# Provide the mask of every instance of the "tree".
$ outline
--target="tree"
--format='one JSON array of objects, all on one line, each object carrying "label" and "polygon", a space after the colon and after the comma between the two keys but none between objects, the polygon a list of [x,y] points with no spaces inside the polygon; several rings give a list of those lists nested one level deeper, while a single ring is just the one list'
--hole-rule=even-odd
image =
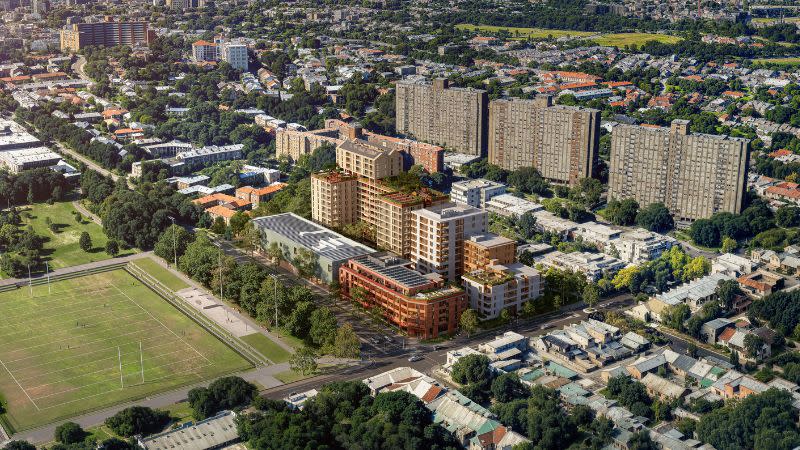
[{"label": "tree", "polygon": [[662,233],[667,231],[673,228],[674,224],[672,217],[669,211],[663,203],[653,203],[640,210],[636,216],[636,224],[651,231]]},{"label": "tree", "polygon": [[703,256],[697,256],[690,261],[683,269],[683,281],[689,281],[701,277],[709,273],[711,268],[710,262]]},{"label": "tree", "polygon": [[300,373],[303,375],[308,375],[314,373],[317,369],[317,364],[315,359],[316,355],[313,349],[306,347],[301,347],[300,349],[296,350],[289,360],[289,365],[292,370]]},{"label": "tree", "polygon": [[112,239],[109,239],[106,244],[105,250],[107,254],[113,257],[117,256],[119,253],[119,246],[116,240]]},{"label": "tree", "polygon": [[734,239],[727,236],[725,236],[722,240],[721,253],[731,253],[736,250],[738,246],[738,242]]},{"label": "tree", "polygon": [[134,406],[125,409],[106,419],[105,424],[115,433],[121,436],[128,437],[140,434],[146,435],[158,432],[163,429],[170,420],[169,413],[141,406]]},{"label": "tree", "polygon": [[516,374],[512,373],[506,373],[499,376],[492,381],[491,388],[492,396],[499,402],[506,403],[527,396],[528,390],[525,385],[523,385]]},{"label": "tree", "polygon": [[356,359],[360,357],[360,347],[361,343],[351,324],[346,323],[341,327],[337,329],[334,347],[334,356],[342,358],[347,358]]},{"label": "tree", "polygon": [[720,234],[716,225],[709,219],[699,219],[692,224],[689,230],[689,234],[695,243],[707,247],[717,247],[720,243]]},{"label": "tree", "polygon": [[236,376],[230,376],[217,379],[206,388],[196,388],[189,391],[188,396],[189,402],[193,410],[193,414],[196,419],[201,420],[211,416],[222,410],[231,409],[243,406],[249,405],[258,392],[256,386]]},{"label": "tree", "polygon": [[335,316],[328,308],[323,306],[313,311],[310,317],[310,324],[309,337],[312,344],[320,348],[329,348],[335,341],[337,334],[337,320]]},{"label": "tree", "polygon": [[126,441],[116,438],[112,437],[101,442],[98,447],[98,450],[136,450],[137,447]]},{"label": "tree", "polygon": [[800,207],[790,206],[781,206],[776,212],[775,216],[775,220],[777,225],[785,228],[795,227],[800,226]]},{"label": "tree", "polygon": [[18,441],[14,440],[16,441],[11,441],[7,442],[3,448],[3,450],[36,450],[36,446],[26,441]]},{"label": "tree", "polygon": [[252,218],[248,215],[241,211],[237,211],[229,220],[229,224],[231,228],[232,233],[237,236],[242,232],[247,224]]},{"label": "tree", "polygon": [[461,357],[453,366],[451,370],[451,376],[454,382],[464,385],[475,383],[482,384],[490,382],[492,378],[492,371],[489,365],[490,362],[487,356],[480,354],[472,354]]},{"label": "tree", "polygon": [[88,232],[85,231],[81,233],[79,240],[79,245],[81,249],[85,252],[89,252],[92,248],[92,241],[90,236]]},{"label": "tree", "polygon": [[280,247],[280,245],[276,242],[271,242],[267,247],[266,252],[273,262],[274,265],[277,265],[283,259],[283,252]]},{"label": "tree", "polygon": [[221,235],[225,233],[227,227],[225,221],[222,217],[216,217],[213,222],[211,226],[210,231],[218,235]]},{"label": "tree", "polygon": [[744,347],[748,357],[755,359],[760,357],[763,348],[765,344],[764,338],[752,333],[748,333],[744,339]]},{"label": "tree", "polygon": [[54,436],[55,440],[63,444],[75,444],[83,441],[86,434],[84,430],[76,423],[70,421],[56,427]]},{"label": "tree", "polygon": [[636,221],[639,205],[634,199],[625,199],[621,201],[617,201],[616,199],[610,199],[606,208],[606,216],[613,224],[624,226],[631,225]]},{"label": "tree", "polygon": [[633,434],[628,441],[627,445],[629,450],[659,450],[659,446],[651,439],[649,434],[649,430],[645,429],[640,431]]},{"label": "tree", "polygon": [[195,234],[178,225],[171,225],[161,233],[154,247],[154,253],[158,256],[169,262],[173,262],[176,256],[180,259],[184,254],[188,246],[195,240]]},{"label": "tree", "polygon": [[317,262],[316,255],[311,251],[304,248],[297,249],[297,251],[292,263],[302,277],[309,278],[316,274]]},{"label": "tree", "polygon": [[599,300],[600,295],[600,291],[599,286],[595,283],[587,283],[587,284],[583,291],[583,300],[589,307],[593,307]]},{"label": "tree", "polygon": [[718,284],[715,290],[717,296],[721,307],[727,311],[731,311],[736,297],[744,294],[736,280],[721,280]]},{"label": "tree", "polygon": [[479,325],[479,319],[477,311],[473,309],[466,309],[462,314],[459,320],[459,324],[462,330],[466,332],[469,335],[476,331]]},{"label": "tree", "polygon": [[258,228],[250,221],[244,228],[240,234],[244,248],[254,253],[259,247],[261,243],[261,234]]}]

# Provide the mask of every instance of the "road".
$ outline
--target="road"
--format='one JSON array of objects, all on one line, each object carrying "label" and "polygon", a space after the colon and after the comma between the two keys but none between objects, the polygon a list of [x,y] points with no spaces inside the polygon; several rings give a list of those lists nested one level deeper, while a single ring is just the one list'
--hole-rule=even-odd
[{"label": "road", "polygon": [[84,67],[87,61],[83,55],[78,55],[76,62],[72,64],[72,70],[83,80],[92,81],[90,77],[88,77],[84,71]]},{"label": "road", "polygon": [[[148,251],[125,256],[96,261],[90,263],[52,270],[48,273],[51,277],[104,267],[118,264],[146,257],[152,256],[152,251]],[[21,286],[29,284],[28,278],[5,278],[0,281],[0,287],[16,284]],[[47,276],[44,272],[32,275],[31,279],[36,279],[43,278]]]}]

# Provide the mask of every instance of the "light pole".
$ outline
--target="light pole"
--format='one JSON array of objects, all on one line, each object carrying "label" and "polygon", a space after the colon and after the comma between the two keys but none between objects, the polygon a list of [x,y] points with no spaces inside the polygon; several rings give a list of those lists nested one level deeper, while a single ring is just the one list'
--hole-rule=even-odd
[{"label": "light pole", "polygon": [[46,267],[47,278],[48,288],[48,294],[51,294],[50,278],[49,271],[49,265],[47,261],[45,261]]},{"label": "light pole", "polygon": [[172,222],[173,228],[172,226],[173,238],[174,262],[175,267],[177,270],[177,255],[176,244],[177,236],[175,226],[175,219],[173,216],[169,216],[169,217]]},{"label": "light pole", "polygon": [[274,299],[273,299],[275,307],[275,326],[277,329],[278,325],[278,279],[276,275],[274,274],[270,274],[270,277],[273,279],[274,283]]},{"label": "light pole", "polygon": [[30,264],[27,264],[28,273],[29,277],[29,284],[30,292],[30,296],[33,297],[32,288],[32,281],[30,268]]}]

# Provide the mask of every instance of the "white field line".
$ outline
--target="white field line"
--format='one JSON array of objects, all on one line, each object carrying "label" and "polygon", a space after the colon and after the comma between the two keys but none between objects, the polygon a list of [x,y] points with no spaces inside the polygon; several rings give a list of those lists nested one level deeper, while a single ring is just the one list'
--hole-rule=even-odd
[{"label": "white field line", "polygon": [[2,365],[7,372],[8,372],[12,379],[22,391],[33,405],[36,407],[37,411],[41,410],[40,409],[33,399],[30,396],[24,388],[22,387],[13,374],[6,366],[4,362],[0,359],[0,365]]},{"label": "white field line", "polygon": [[[87,372],[77,375],[71,377],[61,378],[57,381],[28,387],[28,389],[32,391],[38,388],[55,385],[74,379],[108,371],[110,370],[119,371],[119,366],[115,363],[113,366],[96,370],[95,371]],[[156,359],[174,354],[182,351],[180,350],[161,354],[148,359],[152,361]],[[138,359],[136,362],[122,363],[122,368],[133,365],[140,367]],[[190,358],[176,361],[172,363],[172,364],[189,360],[198,359],[195,355]],[[162,366],[152,366],[159,369]],[[137,374],[140,373],[137,368]]]},{"label": "white field line", "polygon": [[[52,359],[45,362],[19,368],[14,368],[15,372],[18,372],[24,370],[48,365],[53,363],[71,360],[71,359],[80,358],[96,353],[103,352],[114,349],[121,345],[114,345],[114,346],[98,349],[58,359]],[[153,339],[160,339],[163,335],[155,335],[139,340],[144,343]],[[137,342],[133,342],[123,345],[135,345]]]},{"label": "white field line", "polygon": [[[59,295],[59,292],[54,292],[45,297],[57,297],[53,299],[45,301],[36,301],[36,296],[32,299],[28,298],[25,300],[30,300],[38,306],[45,306],[51,303],[63,303],[70,300],[78,298],[89,298],[89,301],[97,301],[94,294],[102,292],[108,292],[112,290],[108,287],[104,287],[99,289],[89,290],[79,288],[75,288],[76,294],[69,296]],[[8,308],[0,308],[3,313],[13,312],[19,310],[30,310],[30,305],[19,306]],[[107,295],[114,296],[119,294],[113,293]]]},{"label": "white field line", "polygon": [[[87,365],[87,364],[77,364],[72,366],[44,373],[38,373],[35,375],[24,378],[18,379],[23,383],[30,380],[42,377],[69,370]],[[120,355],[119,353],[108,357],[95,359],[88,363],[92,364],[107,360],[117,360]],[[150,350],[171,345],[176,341],[172,341],[147,348]],[[121,356],[132,355],[139,355],[138,345],[136,351],[121,353]],[[21,369],[14,369],[19,374],[20,371],[31,368],[31,367]],[[157,358],[165,354],[157,354],[152,358]],[[40,367],[40,366],[50,364],[50,362],[47,363],[32,367]],[[112,350],[114,347],[110,347],[103,350]],[[138,358],[135,364],[139,363]],[[170,352],[169,355],[176,352]]]},{"label": "white field line", "polygon": [[[4,335],[0,335],[0,340],[7,341],[13,340],[16,343],[20,343],[28,340],[55,335],[60,334],[70,334],[67,330],[58,327],[62,324],[52,324],[48,322],[48,326],[52,326],[54,328],[59,328],[59,331],[54,331],[50,333],[35,333],[35,335],[20,339],[13,339],[11,336],[24,333],[32,334],[33,330],[31,329],[22,331],[18,331]],[[101,316],[118,313],[120,311],[110,312],[92,316],[88,316],[83,320],[92,320],[91,326],[87,329],[95,331],[100,326],[116,322],[117,321],[144,314],[137,309],[135,314],[124,316],[114,315],[113,320],[109,320],[98,322],[93,321]],[[64,322],[63,325],[69,324],[72,320]]]},{"label": "white field line", "polygon": [[[46,410],[63,406],[72,403],[84,401],[94,397],[105,395],[114,392],[122,390],[122,388],[109,390],[101,393],[94,394],[77,399],[66,401],[55,405],[44,407],[43,410]],[[195,375],[202,380],[201,376],[197,375],[196,370],[198,370],[212,365],[214,364],[205,364],[197,367],[188,369],[183,371],[174,372],[167,375],[150,380],[146,381],[149,383],[150,382],[158,381],[162,379],[177,376],[187,372],[195,371],[194,376]]]},{"label": "white field line", "polygon": [[[77,309],[70,310],[56,314],[46,316],[42,316],[40,313],[22,314],[16,317],[7,317],[8,322],[15,322],[13,321],[24,323],[30,319],[47,318],[62,316],[65,314],[70,314],[78,312],[96,309],[98,308],[98,303],[91,301],[81,302],[74,305],[67,305],[70,306],[91,304],[89,307]],[[56,309],[64,309],[62,308],[54,308],[49,311]],[[20,318],[25,317],[25,320]],[[110,298],[116,298],[115,296]]]},{"label": "white field line", "polygon": [[115,288],[124,295],[132,302],[148,313],[154,320],[160,324],[171,333],[199,355],[209,363],[212,363],[208,358],[197,350],[171,329],[145,309],[121,290],[117,286],[112,283],[109,284]]},{"label": "white field line", "polygon": [[[71,392],[92,386],[98,384],[111,382],[116,381],[116,376],[114,379],[108,380],[103,380],[86,384],[84,385],[45,395],[36,397],[36,400],[40,400],[58,395],[67,393]],[[176,364],[182,363],[188,361],[192,361],[200,359],[196,357],[192,357],[187,359],[178,361],[168,364],[161,366],[151,368],[151,370],[156,369],[161,369]],[[131,374],[136,376],[138,374]]]},{"label": "white field line", "polygon": [[[85,347],[86,345],[93,344],[99,342],[103,342],[115,339],[121,337],[135,334],[148,331],[152,328],[147,329],[137,330],[119,335],[115,336],[112,338],[100,339],[93,341],[83,343],[70,348],[70,349],[75,348]],[[17,359],[9,362],[16,362],[33,358],[38,358],[50,353],[59,352],[63,350],[52,350],[54,351],[47,352],[43,354],[39,354]],[[48,344],[43,344],[29,348],[39,347]],[[156,325],[154,328],[158,328]]]}]

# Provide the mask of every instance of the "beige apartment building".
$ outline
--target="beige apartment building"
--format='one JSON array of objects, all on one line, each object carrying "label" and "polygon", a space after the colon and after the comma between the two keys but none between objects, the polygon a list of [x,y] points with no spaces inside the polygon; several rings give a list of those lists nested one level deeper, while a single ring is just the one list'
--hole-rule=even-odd
[{"label": "beige apartment building", "polygon": [[337,147],[337,163],[339,171],[312,174],[312,220],[327,226],[337,228],[360,221],[374,227],[376,246],[401,255],[409,255],[412,241],[410,230],[412,219],[410,215],[411,211],[447,202],[449,197],[441,193],[425,188],[410,192],[402,192],[383,181],[387,178],[399,175],[403,169],[402,153],[394,148],[384,149],[372,143],[358,139],[347,139]]},{"label": "beige apartment building", "polygon": [[486,232],[488,225],[488,215],[486,211],[469,206],[452,203],[445,203],[412,212],[411,233],[413,237],[411,252],[411,259],[416,269],[422,273],[437,273],[449,281],[458,281],[463,272],[464,256],[464,241],[470,236]]},{"label": "beige apartment building", "polygon": [[688,120],[673,120],[671,127],[662,127],[619,125],[614,128],[612,136],[609,182],[609,196],[616,199],[633,198],[642,206],[657,202],[663,202],[678,222],[683,224],[721,212],[738,213],[742,210],[746,186],[749,157],[749,140],[724,136],[690,133]]},{"label": "beige apartment building", "polygon": [[551,96],[539,96],[532,100],[512,99],[493,100],[489,105],[488,158],[489,162],[508,170],[513,170],[523,167],[534,167],[548,180],[555,183],[574,184],[580,179],[592,176],[593,167],[596,161],[599,142],[600,110],[569,106],[553,105]]},{"label": "beige apartment building", "polygon": [[299,131],[280,128],[275,130],[276,156],[280,157],[284,155],[289,157],[293,161],[298,161],[302,155],[310,154],[316,149],[327,143],[337,146],[341,144],[343,140],[339,138],[339,134],[338,130],[330,129],[326,129],[311,131]]},{"label": "beige apartment building", "polygon": [[450,87],[447,79],[435,79],[432,83],[406,80],[396,83],[396,127],[398,132],[411,135],[415,138],[461,153],[476,155],[485,155],[487,146],[486,139],[487,128],[488,100],[486,91],[469,88],[458,88]]},{"label": "beige apartment building", "polygon": [[339,228],[345,225],[355,223],[358,219],[357,203],[358,189],[358,180],[356,176],[336,171],[313,174],[311,178],[312,200],[312,218],[317,222],[327,227]]},{"label": "beige apartment building", "polygon": [[488,266],[492,265],[501,264],[501,265],[514,263],[516,259],[516,242],[505,237],[490,233],[486,233],[471,236],[464,241],[464,262],[463,273],[469,273],[473,271],[483,269]]},{"label": "beige apartment building", "polygon": [[155,40],[155,32],[150,29],[148,22],[139,22],[117,21],[108,16],[103,22],[74,24],[60,31],[60,40],[61,50],[66,52],[71,51],[76,52],[89,46],[100,46],[109,47],[121,45],[126,46],[147,45]]}]

